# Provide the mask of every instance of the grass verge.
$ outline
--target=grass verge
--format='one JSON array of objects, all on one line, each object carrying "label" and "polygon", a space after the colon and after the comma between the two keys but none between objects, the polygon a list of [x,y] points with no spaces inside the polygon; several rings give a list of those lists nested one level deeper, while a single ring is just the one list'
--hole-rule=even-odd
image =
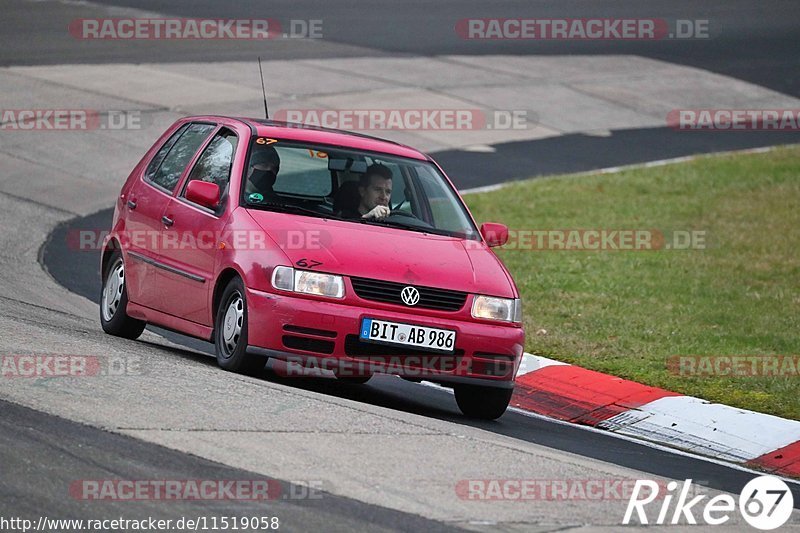
[{"label": "grass verge", "polygon": [[[628,169],[617,173],[544,178],[515,183],[496,191],[466,195],[465,199],[477,220],[501,222],[518,232],[509,245],[495,250],[514,276],[524,301],[527,351],[654,386],[742,408],[800,420],[800,337],[800,145],[763,153],[718,155],[660,167]],[[579,234],[582,243],[592,244],[591,235],[571,230],[659,230],[673,247],[654,250],[574,250],[582,245],[573,241],[570,250],[534,249],[559,245],[529,230],[557,230],[566,240]],[[671,367],[677,356],[779,356],[776,375],[748,376],[725,375],[725,359],[702,358],[694,370]],[[738,359],[733,371],[743,373],[763,359]],[[675,249],[693,232],[694,244],[688,249]]]}]

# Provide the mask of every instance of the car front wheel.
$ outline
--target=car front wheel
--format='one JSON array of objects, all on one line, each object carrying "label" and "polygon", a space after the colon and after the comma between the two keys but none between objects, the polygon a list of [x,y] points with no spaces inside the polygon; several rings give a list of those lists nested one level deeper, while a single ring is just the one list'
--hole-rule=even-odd
[{"label": "car front wheel", "polygon": [[128,316],[126,311],[128,300],[125,278],[125,268],[123,259],[119,251],[114,251],[103,274],[103,280],[100,307],[100,316],[102,329],[108,334],[134,340],[139,337],[146,327],[146,323]]},{"label": "car front wheel", "polygon": [[454,388],[455,399],[462,413],[468,417],[486,420],[494,420],[503,415],[509,404],[513,392],[513,388],[498,388],[473,385],[456,385]]},{"label": "car front wheel", "polygon": [[249,374],[255,373],[262,369],[266,363],[265,358],[246,353],[248,341],[248,323],[247,306],[244,286],[242,280],[237,277],[230,281],[223,292],[216,314],[214,337],[218,364],[221,368],[234,372]]}]

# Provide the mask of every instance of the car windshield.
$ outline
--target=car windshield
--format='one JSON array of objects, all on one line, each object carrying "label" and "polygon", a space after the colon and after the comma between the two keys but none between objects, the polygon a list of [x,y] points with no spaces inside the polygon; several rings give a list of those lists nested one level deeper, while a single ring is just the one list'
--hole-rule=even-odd
[{"label": "car windshield", "polygon": [[[479,234],[460,199],[436,166],[429,162],[377,153],[256,137],[252,141],[243,183],[242,202],[249,208],[288,212],[310,216],[340,219],[362,224],[378,224],[408,230],[477,240]],[[388,216],[366,218],[362,216],[380,204],[388,209]]]}]

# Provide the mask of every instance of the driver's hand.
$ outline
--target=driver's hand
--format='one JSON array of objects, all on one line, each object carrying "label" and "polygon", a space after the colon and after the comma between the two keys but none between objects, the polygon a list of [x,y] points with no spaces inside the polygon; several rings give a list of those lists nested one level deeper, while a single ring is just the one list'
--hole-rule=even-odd
[{"label": "driver's hand", "polygon": [[363,216],[362,218],[367,219],[381,219],[387,217],[390,213],[390,209],[388,206],[378,205]]}]

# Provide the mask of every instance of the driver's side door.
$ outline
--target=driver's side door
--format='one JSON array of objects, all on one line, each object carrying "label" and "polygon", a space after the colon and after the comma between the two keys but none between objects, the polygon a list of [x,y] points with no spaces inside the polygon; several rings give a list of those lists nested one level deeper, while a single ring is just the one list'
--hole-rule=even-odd
[{"label": "driver's side door", "polygon": [[[224,127],[215,133],[180,186],[179,193],[170,200],[164,211],[163,218],[171,222],[170,229],[175,238],[172,246],[165,246],[161,255],[161,262],[168,268],[160,270],[158,284],[163,312],[206,326],[211,326],[211,313],[207,310],[209,294],[213,287],[216,257],[220,246],[229,239],[223,232],[228,214],[228,195],[232,164],[239,142],[236,133]],[[186,190],[189,182],[198,180],[215,183],[220,188],[220,202],[216,208],[212,209],[193,203],[186,198]]]}]

